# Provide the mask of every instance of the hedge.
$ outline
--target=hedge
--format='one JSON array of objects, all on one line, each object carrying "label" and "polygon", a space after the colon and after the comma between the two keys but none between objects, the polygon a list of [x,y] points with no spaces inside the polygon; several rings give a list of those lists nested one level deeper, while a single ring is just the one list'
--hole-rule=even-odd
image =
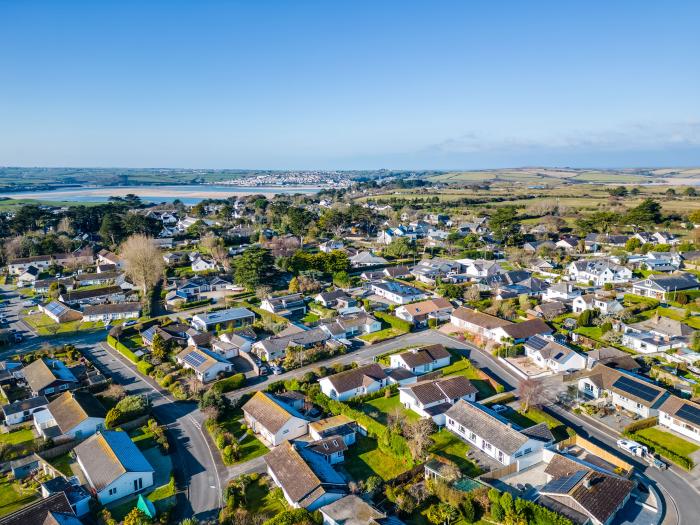
[{"label": "hedge", "polygon": [[274,517],[264,522],[263,525],[295,525],[301,523],[306,523],[315,524],[319,522],[309,510],[302,508],[286,510],[279,513]]},{"label": "hedge", "polygon": [[393,315],[383,312],[374,312],[374,316],[378,319],[387,323],[393,328],[406,332],[410,332],[413,326],[410,322],[403,320]]},{"label": "hedge", "polygon": [[246,377],[243,373],[239,373],[224,379],[218,381],[212,385],[211,390],[221,394],[233,391],[244,386]]},{"label": "hedge", "polygon": [[179,310],[183,310],[196,307],[206,305],[211,303],[210,299],[202,299],[204,300],[199,300],[187,302],[185,302],[179,305]]},{"label": "hedge", "polygon": [[136,364],[139,362],[139,358],[129,349],[122,343],[118,342],[113,336],[108,336],[107,341],[110,346],[119,352],[123,355],[133,363]]},{"label": "hedge", "polygon": [[633,422],[628,425],[623,429],[623,433],[633,433],[643,429],[654,427],[658,424],[658,416],[643,419]]},{"label": "hedge", "polygon": [[137,364],[137,368],[140,373],[144,375],[149,376],[153,370],[154,369],[154,365],[146,361],[139,361]]},{"label": "hedge", "polygon": [[623,435],[640,443],[647,446],[652,452],[655,452],[679,465],[683,468],[689,471],[693,469],[695,465],[691,459],[685,456],[680,455],[653,441],[643,436],[629,432],[625,432]]}]

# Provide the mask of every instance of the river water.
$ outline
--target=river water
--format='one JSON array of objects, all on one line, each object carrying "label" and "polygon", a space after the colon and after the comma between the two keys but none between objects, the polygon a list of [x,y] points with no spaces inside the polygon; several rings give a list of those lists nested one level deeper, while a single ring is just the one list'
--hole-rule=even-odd
[{"label": "river water", "polygon": [[216,198],[221,199],[233,196],[239,196],[255,194],[263,194],[268,195],[284,193],[291,194],[295,193],[312,194],[317,192],[322,188],[316,187],[272,186],[264,187],[254,187],[223,185],[202,185],[133,186],[81,187],[62,188],[49,191],[33,191],[10,193],[0,193],[0,197],[7,197],[15,199],[33,199],[47,201],[91,202],[107,202],[111,196],[118,197],[123,197],[128,194],[134,194],[138,196],[145,202],[159,203],[164,202],[173,202],[176,198],[186,204],[195,204],[207,198]]}]

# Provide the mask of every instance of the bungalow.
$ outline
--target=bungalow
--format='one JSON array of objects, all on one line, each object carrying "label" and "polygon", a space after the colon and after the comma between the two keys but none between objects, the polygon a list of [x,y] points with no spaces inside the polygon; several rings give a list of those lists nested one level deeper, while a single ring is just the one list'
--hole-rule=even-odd
[{"label": "bungalow", "polygon": [[424,301],[405,305],[398,307],[395,311],[396,316],[417,326],[425,325],[429,319],[435,319],[438,321],[445,321],[449,320],[451,314],[454,309],[450,301],[444,298],[435,298]]},{"label": "bungalow", "polygon": [[258,391],[242,408],[246,423],[253,432],[260,435],[273,446],[277,446],[282,443],[306,435],[308,430],[308,421],[299,414],[295,409],[279,400],[270,394]]},{"label": "bungalow", "polygon": [[439,344],[436,344],[420,348],[416,348],[397,354],[390,355],[390,366],[393,368],[402,368],[408,370],[417,375],[427,373],[444,367],[450,364],[451,355],[443,345]]},{"label": "bungalow", "polygon": [[587,310],[598,310],[602,315],[607,316],[614,315],[620,312],[624,309],[623,305],[615,299],[601,295],[593,294],[587,294],[573,298],[572,305],[572,311],[575,313],[581,313]]},{"label": "bungalow", "polygon": [[213,351],[225,358],[230,359],[239,355],[242,353],[246,354],[250,352],[254,339],[252,338],[245,337],[235,333],[224,333],[216,340],[212,341],[211,346]]},{"label": "bungalow", "polygon": [[324,292],[318,294],[314,297],[314,301],[326,307],[333,307],[337,304],[339,299],[350,300],[350,298],[345,291],[338,289],[335,290]]},{"label": "bungalow", "polygon": [[362,251],[349,258],[351,265],[355,268],[373,266],[379,266],[388,264],[388,262],[385,258],[374,255],[367,251]]},{"label": "bungalow", "polygon": [[496,341],[503,342],[510,340],[515,344],[521,343],[533,336],[540,335],[547,335],[552,333],[553,331],[545,322],[538,318],[521,322],[509,324],[500,328],[495,331],[497,335],[500,333],[500,339],[497,338]]},{"label": "bungalow", "polygon": [[267,311],[283,317],[288,317],[296,315],[304,315],[307,310],[303,295],[299,293],[295,293],[276,297],[269,296],[262,300],[260,308]]},{"label": "bungalow", "polygon": [[[35,524],[48,525],[82,525],[82,523],[76,516],[72,508],[67,496],[64,492],[59,492],[44,499],[40,499],[7,514],[0,518],[0,525],[31,525]],[[39,457],[34,454],[33,456],[39,461]]]},{"label": "bungalow", "polygon": [[657,231],[652,236],[655,242],[659,244],[675,245],[680,244],[681,241],[673,234],[669,232]]},{"label": "bungalow", "polygon": [[586,355],[587,362],[586,367],[590,369],[594,367],[596,363],[600,363],[612,368],[616,368],[633,372],[635,372],[641,368],[633,356],[628,353],[613,347],[604,347],[588,351]]},{"label": "bungalow", "polygon": [[509,321],[487,314],[463,307],[460,307],[453,311],[450,317],[451,324],[472,334],[489,340],[500,341],[501,333],[498,329],[513,324]]},{"label": "bungalow", "polygon": [[51,255],[39,255],[41,256],[36,256],[21,258],[10,259],[7,265],[9,274],[17,276],[22,274],[31,266],[40,270],[43,270],[47,268],[51,265]]},{"label": "bungalow", "polygon": [[33,396],[51,395],[55,393],[73,389],[78,386],[78,381],[74,375],[61,360],[45,358],[39,358],[23,368],[24,375]]},{"label": "bungalow", "polygon": [[651,383],[629,373],[614,369],[602,364],[596,364],[587,375],[578,381],[578,391],[588,398],[597,399],[607,396],[608,400],[619,409],[628,411],[638,415],[643,418],[654,417],[658,414],[658,409],[670,394],[664,389],[656,386]]},{"label": "bungalow", "polygon": [[174,266],[182,263],[188,260],[187,253],[185,252],[171,252],[163,255],[163,259],[166,264]]},{"label": "bungalow", "polygon": [[200,257],[193,261],[191,265],[191,270],[196,273],[199,272],[213,271],[217,269],[217,263],[214,261]]},{"label": "bungalow", "polygon": [[433,259],[422,259],[410,272],[418,281],[430,284],[435,284],[438,279],[450,280],[461,273],[462,266],[459,262],[446,259],[435,258]]},{"label": "bungalow", "polygon": [[317,441],[307,443],[306,448],[309,451],[319,456],[330,465],[335,465],[344,461],[344,452],[349,448],[341,436],[330,436]]},{"label": "bungalow", "polygon": [[201,348],[196,348],[188,347],[175,356],[177,361],[182,367],[193,369],[198,380],[202,383],[207,383],[216,379],[221,374],[229,373],[233,371],[233,366],[230,362],[213,352],[209,352]]},{"label": "bungalow", "polygon": [[153,344],[153,339],[157,333],[162,338],[165,343],[174,343],[182,346],[183,345],[187,344],[188,336],[187,332],[190,328],[188,325],[176,322],[164,326],[154,325],[148,328],[140,333],[143,344],[149,347]]},{"label": "bungalow", "polygon": [[218,325],[222,328],[226,328],[230,327],[237,328],[253,324],[255,320],[255,314],[246,308],[240,307],[197,314],[193,317],[191,323],[195,329],[203,331],[209,331],[215,329]]},{"label": "bungalow", "polygon": [[124,302],[127,296],[124,290],[118,286],[109,286],[105,287],[83,290],[79,289],[65,292],[59,296],[59,300],[64,303],[71,306],[93,304],[99,304],[109,302],[113,303]]},{"label": "bungalow", "polygon": [[113,272],[94,272],[79,273],[75,278],[79,286],[89,286],[115,284],[117,278],[123,274],[115,271]]},{"label": "bungalow", "polygon": [[66,305],[58,301],[54,300],[45,305],[40,305],[38,308],[49,318],[56,323],[64,323],[79,320],[82,318],[82,314],[78,311],[70,308]]},{"label": "bungalow", "polygon": [[384,276],[390,279],[401,279],[409,277],[411,273],[410,269],[404,265],[399,265],[397,266],[390,266],[384,269],[382,272]]},{"label": "bungalow", "polygon": [[321,391],[330,398],[340,401],[345,401],[359,395],[375,392],[386,386],[388,380],[386,374],[380,365],[376,363],[372,363],[332,375],[319,380]]},{"label": "bungalow", "polygon": [[383,324],[372,316],[364,312],[359,313],[335,317],[331,322],[320,324],[319,327],[330,335],[334,339],[346,339],[362,334],[374,333],[380,330]]},{"label": "bungalow", "polygon": [[294,508],[304,508],[311,511],[340,499],[347,493],[347,486],[342,476],[334,470],[332,466],[320,456],[309,450],[305,443],[296,445],[289,442],[285,442],[264,456],[268,473],[276,485],[280,487],[285,498],[289,505]]},{"label": "bungalow", "polygon": [[694,275],[684,272],[679,272],[668,275],[650,275],[645,279],[632,283],[632,293],[638,295],[664,301],[670,298],[671,295],[677,292],[691,290],[696,290],[700,287],[700,283]]},{"label": "bungalow", "polygon": [[575,289],[573,284],[565,282],[561,282],[552,285],[546,289],[542,297],[543,302],[554,301],[568,302],[581,295],[581,290]]},{"label": "bungalow", "polygon": [[83,310],[83,321],[95,322],[99,321],[107,323],[114,320],[125,319],[136,319],[140,317],[141,311],[140,303],[134,302],[132,303],[102,304],[96,305],[86,305]]},{"label": "bungalow", "polygon": [[137,493],[154,485],[154,469],[125,431],[101,431],[81,443],[74,449],[77,462],[82,470],[93,493],[100,503],[104,505],[118,499]]},{"label": "bungalow", "polygon": [[537,503],[553,511],[557,514],[565,516],[573,523],[582,523],[594,525],[609,525],[618,513],[626,504],[637,485],[635,481],[613,474],[593,465],[554,453],[544,469],[547,483],[540,487]]},{"label": "bungalow", "polygon": [[556,247],[570,253],[578,250],[579,246],[580,239],[575,236],[562,236],[555,244]]},{"label": "bungalow", "polygon": [[517,464],[517,469],[521,470],[542,461],[542,452],[544,447],[553,443],[554,439],[546,424],[542,423],[520,431],[512,423],[505,420],[489,409],[476,403],[459,400],[445,413],[447,429],[500,463],[504,465]]},{"label": "bungalow", "polygon": [[21,272],[17,279],[18,286],[26,286],[31,285],[37,281],[40,274],[40,270],[36,267],[31,265]]},{"label": "bungalow", "polygon": [[115,254],[105,249],[104,249],[97,253],[97,264],[113,264],[117,268],[121,269],[123,265],[123,262],[121,258]]},{"label": "bungalow", "polygon": [[697,442],[700,443],[700,406],[694,402],[671,395],[666,400],[659,408],[659,425],[668,428]]},{"label": "bungalow", "polygon": [[628,268],[604,259],[594,259],[592,260],[581,260],[572,262],[567,269],[567,272],[570,280],[578,282],[590,282],[597,286],[602,286],[609,283],[624,283],[629,281],[632,277],[632,271]]},{"label": "bungalow", "polygon": [[350,446],[355,443],[357,431],[357,422],[345,415],[341,414],[324,419],[319,420],[309,423],[308,427],[311,438],[315,440],[319,440],[333,436],[341,436],[346,445]]},{"label": "bungalow", "polygon": [[454,377],[439,379],[431,381],[422,381],[399,388],[399,398],[402,405],[406,408],[411,410],[422,417],[430,417],[439,426],[444,426],[446,422],[445,414],[458,400],[475,401],[478,390],[465,376],[455,376]]},{"label": "bungalow", "polygon": [[545,302],[539,305],[536,305],[532,310],[532,312],[528,311],[528,313],[533,313],[535,317],[539,317],[549,321],[567,312],[567,306],[563,302],[555,301]]},{"label": "bungalow", "polygon": [[[43,498],[47,498],[55,494],[65,494],[75,515],[81,517],[90,512],[90,502],[93,500],[90,494],[75,477],[70,482],[63,476],[59,476],[48,480],[41,483],[41,493]],[[59,525],[71,525],[70,522],[60,521],[58,520],[54,522],[42,522],[45,524],[53,523]]]},{"label": "bungalow", "polygon": [[33,284],[34,291],[39,294],[44,294],[48,293],[52,284],[56,282],[59,287],[62,287],[67,290],[72,290],[74,287],[74,279],[71,277],[67,277],[65,278],[53,278],[37,280]]},{"label": "bungalow", "polygon": [[572,349],[540,336],[536,335],[525,341],[524,346],[525,355],[531,359],[538,367],[557,373],[584,369],[586,366],[586,358]]},{"label": "bungalow", "polygon": [[383,281],[379,282],[371,283],[370,287],[373,293],[395,304],[404,305],[416,301],[420,301],[427,298],[427,294],[420,289],[393,281]]},{"label": "bungalow", "polygon": [[284,358],[287,348],[292,347],[298,347],[307,348],[324,343],[330,339],[329,333],[320,326],[309,330],[303,330],[285,335],[273,336],[253,344],[251,352],[268,362],[275,361]]},{"label": "bungalow", "polygon": [[318,509],[323,517],[323,525],[388,525],[391,523],[398,525],[398,520],[392,517],[388,517],[385,513],[376,509],[360,497],[354,494],[350,494],[332,503],[326,505]]},{"label": "bungalow", "polygon": [[45,396],[38,396],[16,401],[12,403],[6,404],[1,408],[4,415],[5,425],[9,426],[18,424],[33,418],[34,412],[44,410],[49,403]]},{"label": "bungalow", "polygon": [[35,412],[33,416],[34,425],[39,434],[46,438],[69,437],[75,439],[80,439],[90,436],[103,427],[105,422],[106,411],[99,401],[91,394],[84,392],[65,392],[48,404],[46,410]]},{"label": "bungalow", "polygon": [[456,261],[464,267],[463,273],[470,278],[475,279],[484,279],[495,275],[502,272],[502,268],[497,261],[481,259],[461,259]]},{"label": "bungalow", "polygon": [[629,325],[623,324],[622,344],[641,353],[649,353],[662,352],[687,345],[695,330],[682,322],[666,317],[657,315],[649,319]]}]

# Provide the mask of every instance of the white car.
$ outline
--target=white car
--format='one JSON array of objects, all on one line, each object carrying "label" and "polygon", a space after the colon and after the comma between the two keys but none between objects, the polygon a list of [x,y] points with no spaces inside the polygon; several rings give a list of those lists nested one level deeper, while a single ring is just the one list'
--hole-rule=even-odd
[{"label": "white car", "polygon": [[635,441],[623,439],[619,439],[616,443],[618,447],[636,456],[641,457],[646,457],[648,454],[648,448],[645,446]]}]

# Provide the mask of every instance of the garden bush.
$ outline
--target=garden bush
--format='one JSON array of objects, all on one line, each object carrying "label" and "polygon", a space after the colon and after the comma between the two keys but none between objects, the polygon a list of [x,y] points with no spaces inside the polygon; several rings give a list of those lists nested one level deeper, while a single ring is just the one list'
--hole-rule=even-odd
[{"label": "garden bush", "polygon": [[413,326],[410,322],[400,319],[393,315],[383,312],[374,312],[374,316],[378,319],[389,324],[393,328],[406,332],[410,332]]},{"label": "garden bush", "polygon": [[240,388],[244,386],[245,382],[245,374],[239,373],[234,375],[227,378],[222,379],[213,384],[210,389],[218,393],[226,393]]},{"label": "garden bush", "polygon": [[148,376],[150,376],[150,375],[154,368],[154,365],[146,361],[139,361],[137,364],[137,368],[141,374]]},{"label": "garden bush", "polygon": [[633,433],[643,429],[653,427],[658,424],[658,416],[635,421],[631,423],[624,428],[623,433]]},{"label": "garden bush", "polygon": [[122,343],[118,342],[113,336],[108,336],[107,341],[110,346],[119,352],[123,355],[133,363],[139,363],[139,358],[135,354]]}]

